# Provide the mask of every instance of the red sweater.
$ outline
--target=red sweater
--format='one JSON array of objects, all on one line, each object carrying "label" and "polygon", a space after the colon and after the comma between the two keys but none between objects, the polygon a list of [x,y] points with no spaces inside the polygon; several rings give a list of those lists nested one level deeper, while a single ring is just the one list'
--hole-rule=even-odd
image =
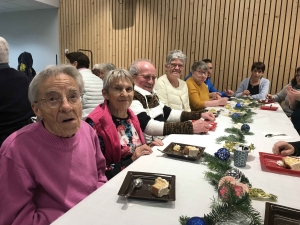
[{"label": "red sweater", "polygon": [[105,160],[100,149],[99,142],[96,133],[89,125],[82,121],[80,128],[74,136],[69,138],[62,138],[55,136],[47,131],[41,122],[28,125],[9,136],[3,144],[0,151],[0,224],[49,224],[67,211],[106,182],[105,171]]}]

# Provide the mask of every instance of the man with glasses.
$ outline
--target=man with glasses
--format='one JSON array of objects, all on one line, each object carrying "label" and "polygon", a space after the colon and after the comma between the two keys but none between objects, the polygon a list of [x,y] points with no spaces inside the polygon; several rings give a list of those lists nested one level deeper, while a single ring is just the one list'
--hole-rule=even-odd
[{"label": "man with glasses", "polygon": [[93,110],[95,108],[100,104],[104,102],[104,99],[102,95],[103,81],[98,77],[94,75],[90,69],[88,69],[90,65],[90,61],[89,59],[84,53],[80,52],[74,52],[70,53],[66,53],[67,62],[75,67],[76,67],[82,76],[84,83],[83,97],[82,106],[83,106],[82,119],[84,120]]},{"label": "man with glasses", "polygon": [[[232,90],[228,90],[224,89],[224,92],[221,92],[216,89],[211,81],[211,77],[213,69],[212,62],[212,60],[210,59],[204,59],[201,61],[205,62],[208,68],[207,77],[204,83],[205,83],[208,89],[210,94],[210,98],[219,99],[217,98],[224,97],[228,97],[233,96],[234,92]],[[186,78],[183,80],[187,81],[192,75],[192,72],[190,72]]]},{"label": "man with glasses", "polygon": [[[156,70],[152,63],[148,60],[136,60],[129,68],[129,72],[133,77],[135,85],[134,88],[134,99],[130,107],[137,116],[139,120],[141,128],[145,135],[146,141],[148,143],[152,141],[156,138],[163,138],[163,136],[171,134],[189,134],[205,132],[209,130],[211,124],[215,119],[212,113],[204,113],[204,111],[190,112],[172,109],[162,104],[153,89],[155,84],[156,76]],[[193,123],[188,120],[197,120]]]}]

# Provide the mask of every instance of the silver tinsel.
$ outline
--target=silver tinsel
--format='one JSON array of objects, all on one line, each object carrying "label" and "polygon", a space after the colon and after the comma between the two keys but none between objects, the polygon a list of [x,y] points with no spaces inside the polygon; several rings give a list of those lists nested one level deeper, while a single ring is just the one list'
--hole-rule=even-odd
[{"label": "silver tinsel", "polygon": [[236,180],[236,181],[240,182],[242,174],[242,172],[241,172],[237,169],[236,168],[232,168],[232,169],[226,171],[225,176],[231,176],[235,178]]}]

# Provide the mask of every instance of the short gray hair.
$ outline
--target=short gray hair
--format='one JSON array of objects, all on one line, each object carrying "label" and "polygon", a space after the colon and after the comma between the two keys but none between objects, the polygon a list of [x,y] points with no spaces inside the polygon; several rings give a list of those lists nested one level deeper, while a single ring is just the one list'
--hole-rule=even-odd
[{"label": "short gray hair", "polygon": [[206,63],[203,61],[197,61],[193,63],[192,68],[192,72],[194,72],[198,70],[199,69],[203,70],[204,71],[208,71],[208,67]]},{"label": "short gray hair", "polygon": [[133,86],[134,86],[134,83],[132,75],[126,70],[124,69],[116,69],[118,70],[113,70],[109,71],[105,77],[104,76],[103,83],[103,89],[108,92],[112,80],[118,79],[122,78],[129,79]]},{"label": "short gray hair", "polygon": [[182,60],[182,61],[184,64],[185,66],[186,62],[186,55],[180,50],[173,50],[169,52],[166,58],[166,64],[169,65],[174,59],[178,59]]},{"label": "short gray hair", "polygon": [[116,68],[116,66],[112,63],[99,63],[101,64],[96,64],[93,66],[93,70],[95,69],[102,70],[106,70],[104,71],[108,72],[112,70],[115,70]]},{"label": "short gray hair", "polygon": [[9,46],[7,41],[2,37],[0,37],[0,63],[8,63],[9,61]]},{"label": "short gray hair", "polygon": [[139,63],[142,62],[148,62],[152,64],[154,66],[150,60],[148,59],[140,59],[136,60],[130,65],[128,70],[129,72],[132,76],[134,75],[138,75],[139,71]]},{"label": "short gray hair", "polygon": [[52,66],[48,66],[38,74],[34,77],[29,86],[28,95],[29,100],[31,103],[35,103],[38,101],[39,89],[40,85],[47,79],[50,77],[59,75],[60,74],[65,74],[73,78],[78,85],[79,87],[79,92],[82,93],[84,88],[84,83],[81,75],[75,67],[70,65],[64,65],[58,66],[50,65]]}]

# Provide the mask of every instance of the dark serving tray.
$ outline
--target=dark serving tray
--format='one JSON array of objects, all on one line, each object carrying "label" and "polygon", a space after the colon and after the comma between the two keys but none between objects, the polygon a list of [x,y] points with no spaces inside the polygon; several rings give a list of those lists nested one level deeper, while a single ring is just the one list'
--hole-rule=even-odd
[{"label": "dark serving tray", "polygon": [[299,225],[300,223],[300,210],[279,205],[268,202],[266,202],[265,217],[264,225]]},{"label": "dark serving tray", "polygon": [[[171,157],[178,158],[186,160],[193,161],[199,160],[202,156],[204,152],[205,148],[205,147],[198,146],[186,144],[178,143],[171,142],[163,151],[167,156]],[[199,152],[197,156],[196,157],[192,157],[187,155],[185,155],[183,151],[185,146],[189,145],[187,146],[193,146],[197,148],[199,148]],[[179,145],[180,147],[180,151],[174,151],[173,148],[175,145]]]},{"label": "dark serving tray", "polygon": [[[137,172],[133,171],[128,171],[128,172],[122,184],[118,193],[118,195],[123,196],[125,196],[129,191],[132,187],[132,181],[137,178],[141,178],[143,182],[143,186],[139,188],[135,188],[129,198],[142,199],[157,201],[175,201],[176,197],[175,186],[175,175],[171,175],[156,173]],[[152,185],[154,184],[157,177],[161,177],[169,182],[169,194],[161,197],[158,197],[152,194],[150,190]]]}]

